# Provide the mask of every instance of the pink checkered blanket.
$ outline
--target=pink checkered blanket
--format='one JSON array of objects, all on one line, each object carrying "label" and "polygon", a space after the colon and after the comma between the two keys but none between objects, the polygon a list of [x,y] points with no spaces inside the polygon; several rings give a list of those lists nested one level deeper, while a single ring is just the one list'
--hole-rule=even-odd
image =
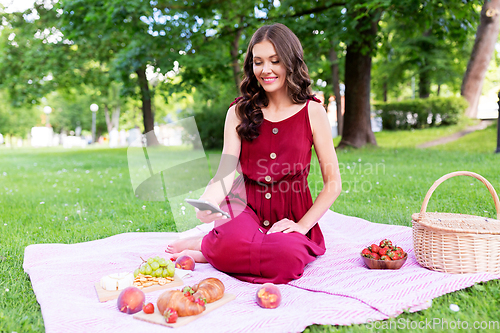
[{"label": "pink checkered blanket", "polygon": [[[216,270],[209,264],[196,264],[196,270],[190,276],[183,279],[186,285],[192,285],[209,276],[217,277],[225,284],[227,292],[235,295],[237,299],[174,331],[185,332],[298,332],[313,324],[345,325],[365,323],[372,320],[380,320],[396,316],[405,310],[416,311],[428,308],[431,299],[472,285],[477,282],[500,278],[496,275],[486,273],[463,275],[456,275],[434,272],[423,268],[417,264],[413,251],[411,228],[406,227],[374,223],[328,211],[319,222],[325,236],[327,249],[326,254],[307,266],[303,277],[286,285],[279,285],[282,295],[282,303],[277,309],[262,309],[255,303],[255,292],[259,286],[240,281]],[[30,276],[34,292],[41,307],[46,332],[164,332],[173,329],[137,320],[117,310],[116,301],[99,302],[93,284],[106,274],[135,269],[140,262],[139,256],[148,257],[163,253],[168,243],[182,236],[191,236],[206,230],[211,225],[203,225],[181,234],[173,233],[126,233],[95,241],[75,244],[37,244],[26,247],[23,268]],[[389,238],[408,252],[408,260],[400,270],[368,270],[362,262],[359,253],[362,248],[384,238]],[[146,293],[146,302],[154,302],[163,291]]]}]

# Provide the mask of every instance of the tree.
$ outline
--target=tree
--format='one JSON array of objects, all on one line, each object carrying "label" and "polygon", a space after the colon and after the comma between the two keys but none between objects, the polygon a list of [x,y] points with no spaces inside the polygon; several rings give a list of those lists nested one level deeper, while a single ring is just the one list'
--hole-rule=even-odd
[{"label": "tree", "polygon": [[[377,23],[384,8],[391,4],[385,1],[352,1],[348,3],[337,1],[328,1],[306,2],[298,0],[290,0],[282,3],[284,13],[280,17],[287,18],[301,17],[300,24],[294,25],[294,31],[309,30],[307,34],[301,38],[302,44],[316,46],[314,35],[314,31],[323,31],[327,36],[321,37],[326,42],[324,48],[315,48],[315,53],[311,59],[327,59],[329,76],[325,80],[337,81],[335,70],[335,57],[331,56],[333,44],[341,41],[347,45],[345,60],[345,112],[340,147],[348,146],[361,147],[367,143],[376,144],[375,138],[371,129],[370,116],[370,98],[371,58],[375,52],[376,41]],[[310,29],[318,21],[324,16],[331,18],[328,23],[323,22],[318,28]],[[310,68],[317,67],[319,60],[307,63]],[[339,103],[340,98],[336,97]]]},{"label": "tree", "polygon": [[[182,82],[175,89],[189,90],[194,87],[204,89],[204,85],[212,81],[227,81],[228,75],[232,76],[236,95],[238,93],[242,77],[242,59],[251,35],[264,20],[255,16],[255,7],[267,10],[264,6],[264,1],[246,1],[242,2],[237,0],[219,1],[197,1],[187,2],[183,5],[177,4],[175,8],[185,11],[189,16],[185,19],[193,21],[189,24],[195,27],[190,35],[189,42],[190,47],[187,53],[179,59],[181,70]],[[163,7],[173,6],[168,2],[164,3],[160,1],[158,6]],[[209,94],[206,98],[212,98]]]},{"label": "tree", "polygon": [[445,84],[452,89],[461,83],[464,68],[463,53],[470,46],[470,33],[476,29],[477,19],[469,14],[475,10],[474,2],[442,1],[428,1],[424,7],[421,3],[407,2],[402,5],[392,7],[390,11],[385,12],[381,20],[381,44],[374,65],[374,86],[377,95],[386,101],[389,90],[393,90],[397,97],[401,90],[401,83],[408,83],[410,78],[418,78],[418,93],[420,98],[430,97],[431,89],[431,84],[438,84],[436,94],[439,94],[441,85]]},{"label": "tree", "polygon": [[477,117],[477,109],[485,76],[498,38],[500,26],[500,0],[486,0],[482,8],[480,15],[480,23],[476,35],[475,41],[463,80],[461,91],[461,95],[465,97],[469,103],[469,107],[466,112],[466,115],[471,118]]},{"label": "tree", "polygon": [[35,107],[29,106],[14,107],[9,99],[8,94],[4,91],[0,91],[0,131],[3,135],[16,136],[25,138],[30,129],[39,122],[40,118]]},{"label": "tree", "polygon": [[[190,28],[183,20],[187,15],[181,11],[178,12],[169,8],[159,9],[151,2],[138,0],[103,0],[90,2],[83,0],[62,0],[57,5],[59,10],[63,10],[61,30],[68,38],[80,47],[94,51],[94,59],[109,66],[111,76],[123,83],[122,94],[130,96],[139,96],[142,102],[142,112],[145,132],[154,133],[154,115],[152,111],[152,104],[153,92],[147,77],[147,70],[150,66],[164,74],[171,70],[180,53],[187,49],[186,41],[190,36]],[[157,138],[151,134],[148,138],[148,145],[158,144]]]},{"label": "tree", "polygon": [[[281,5],[269,0],[239,1],[201,0],[159,0],[154,2],[138,0],[60,0],[51,11],[36,6],[40,19],[17,25],[13,23],[13,29],[26,26],[26,33],[17,34],[14,40],[20,47],[10,45],[5,55],[0,49],[0,58],[13,66],[3,66],[4,62],[0,61],[0,73],[9,75],[5,85],[12,92],[12,96],[31,96],[22,92],[31,89],[28,74],[16,59],[22,59],[35,70],[37,86],[33,90],[40,97],[49,91],[71,85],[72,80],[89,84],[103,92],[104,109],[118,113],[120,103],[109,93],[111,82],[118,81],[123,96],[139,98],[145,131],[152,131],[155,119],[153,101],[155,94],[162,93],[167,100],[172,91],[196,91],[210,108],[224,104],[217,88],[224,84],[224,94],[230,95],[232,90],[225,87],[228,76],[236,94],[241,78],[241,63],[250,35],[263,23],[281,22],[286,24],[299,36],[313,82],[321,82],[313,89],[333,91],[340,103],[338,84],[345,72],[346,84],[345,122],[340,146],[360,147],[367,143],[376,144],[370,125],[371,64],[381,40],[393,44],[381,48],[381,55],[387,59],[385,66],[377,66],[377,70],[400,68],[376,78],[375,86],[382,85],[383,95],[408,78],[410,74],[419,77],[420,96],[428,96],[432,83],[448,82],[445,74],[452,57],[444,57],[447,48],[452,47],[463,52],[453,33],[461,29],[467,32],[455,35],[467,35],[469,30],[460,26],[466,11],[454,9],[472,1],[448,1],[428,0],[425,5],[415,0],[376,0],[364,1],[320,0],[313,2],[298,0],[282,0]],[[59,36],[60,41],[49,46],[45,37],[32,41],[34,34],[45,36],[47,29],[49,35]],[[42,61],[46,58],[54,59],[52,73]],[[162,74],[165,78],[153,84],[151,73]],[[23,58],[23,53],[32,54],[33,61]],[[108,114],[108,126],[110,129],[113,116]],[[13,22],[27,21],[20,15]],[[172,73],[183,79],[177,84]],[[442,32],[450,29],[450,36]],[[16,69],[23,75],[16,77]],[[46,80],[50,73],[54,80]],[[459,51],[453,55],[453,64]]]},{"label": "tree", "polygon": [[[93,102],[103,106],[102,100],[103,96],[98,95],[99,91],[90,86],[84,84],[65,90],[56,90],[46,95],[46,104],[52,107],[52,112],[50,116],[50,122],[55,132],[66,132],[75,131],[78,126],[85,130],[90,131],[92,124],[92,113],[89,107]],[[106,123],[102,108],[100,108],[96,115],[96,129],[97,137],[102,133],[106,132]]]},{"label": "tree", "polygon": [[[0,73],[3,79],[0,83],[8,92],[9,97],[16,110],[20,108],[29,108],[39,103],[45,97],[49,98],[53,111],[51,118],[51,123],[56,131],[64,129],[73,131],[79,124],[84,128],[90,129],[90,115],[89,104],[102,101],[117,104],[121,98],[116,94],[112,95],[108,94],[108,88],[112,79],[106,66],[97,61],[91,48],[80,47],[64,37],[61,31],[60,15],[52,6],[36,3],[33,8],[21,13],[2,13],[2,18],[5,23],[2,27],[0,42]],[[80,98],[83,91],[93,98]],[[97,128],[100,133],[106,128],[101,129],[98,121]],[[76,102],[85,103],[79,106]]]},{"label": "tree", "polygon": [[57,27],[56,23],[57,19],[55,11],[50,10],[41,5],[35,4],[34,8],[22,13],[0,13],[0,18],[3,23],[0,38],[0,74],[2,78],[0,86],[8,91],[12,103],[16,106],[37,104],[41,98],[51,91],[68,88],[81,82],[86,73],[82,73],[83,64],[86,60],[82,57],[76,57],[77,49],[68,40],[64,40]]},{"label": "tree", "polygon": [[[104,102],[104,112],[108,133],[114,128],[117,130],[119,129],[119,120],[121,109],[122,102],[120,97],[119,92],[121,88],[117,82],[111,82],[109,86],[106,100]],[[111,117],[110,114],[110,109],[111,111]]]},{"label": "tree", "polygon": [[[325,104],[329,103],[327,98],[333,93],[335,97],[337,109],[337,127],[339,135],[342,135],[342,118],[340,84],[343,73],[344,49],[340,42],[343,36],[343,27],[345,23],[344,14],[344,3],[336,1],[329,1],[320,3],[289,0],[283,1],[279,7],[269,12],[272,17],[280,18],[280,22],[288,26],[299,38],[304,50],[304,58],[308,66],[310,76],[313,83],[313,91],[322,90],[325,94]],[[318,81],[324,85],[314,85]]]},{"label": "tree", "polygon": [[356,5],[348,7],[347,12],[352,24],[353,30],[358,32],[347,45],[347,50],[345,64],[345,110],[342,139],[339,144],[339,148],[350,146],[358,148],[368,143],[376,146],[376,140],[371,127],[370,100],[371,70],[371,60],[374,53],[378,23],[382,12],[380,8],[363,13]]},{"label": "tree", "polygon": [[332,46],[329,53],[329,58],[331,63],[332,81],[332,86],[336,104],[337,126],[337,132],[339,136],[343,136],[343,118],[341,98],[340,87],[339,62],[337,54],[336,45],[337,44],[335,40],[332,41]]}]

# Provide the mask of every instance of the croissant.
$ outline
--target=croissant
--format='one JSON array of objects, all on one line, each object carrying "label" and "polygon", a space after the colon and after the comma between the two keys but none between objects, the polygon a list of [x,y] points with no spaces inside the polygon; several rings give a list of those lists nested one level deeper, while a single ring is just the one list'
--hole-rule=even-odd
[{"label": "croissant", "polygon": [[191,301],[188,297],[184,296],[183,292],[178,290],[168,290],[159,296],[157,303],[157,307],[161,314],[164,315],[164,312],[169,308],[175,309],[179,317],[189,316],[194,315],[201,313],[205,310],[205,306],[195,302]]},{"label": "croissant", "polygon": [[222,298],[224,294],[225,288],[223,283],[219,279],[215,278],[206,278],[198,283],[198,284],[192,287],[194,292],[193,296],[196,298],[200,298],[205,299],[207,303],[211,303],[216,301]]}]

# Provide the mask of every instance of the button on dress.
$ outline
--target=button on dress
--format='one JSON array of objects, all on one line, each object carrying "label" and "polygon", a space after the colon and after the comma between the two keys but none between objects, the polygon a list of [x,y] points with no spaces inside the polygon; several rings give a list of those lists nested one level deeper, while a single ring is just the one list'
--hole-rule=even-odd
[{"label": "button on dress", "polygon": [[[314,225],[306,235],[295,232],[266,234],[273,224],[284,218],[297,222],[305,215],[313,203],[307,180],[309,174],[313,140],[308,113],[309,99],[305,106],[298,112],[282,121],[274,122],[264,119],[260,127],[259,136],[251,142],[242,139],[240,158],[241,173],[234,181],[232,188],[225,200],[220,205],[223,210],[229,212],[232,218],[217,226],[203,238],[201,250],[205,258],[217,269],[243,281],[254,283],[264,283],[269,282],[279,284],[300,278],[306,265],[326,251],[323,235],[318,224]],[[238,97],[231,105],[237,102]]]}]

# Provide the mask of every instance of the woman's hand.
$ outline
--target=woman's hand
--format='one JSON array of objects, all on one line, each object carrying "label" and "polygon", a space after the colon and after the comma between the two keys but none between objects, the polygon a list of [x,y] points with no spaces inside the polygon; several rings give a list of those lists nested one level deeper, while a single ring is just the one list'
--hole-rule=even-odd
[{"label": "woman's hand", "polygon": [[[216,220],[225,219],[227,219],[227,217],[217,212],[213,213],[209,210],[201,211],[195,207],[196,215],[196,216],[201,222],[206,223],[210,223]],[[213,200],[208,198],[201,197],[200,200],[204,200],[209,202],[213,204],[218,207],[220,206]]]},{"label": "woman's hand", "polygon": [[304,235],[308,232],[308,230],[304,230],[304,228],[298,223],[286,218],[285,218],[281,220],[273,224],[273,225],[267,233],[268,234],[279,232],[287,233],[296,232],[300,233]]}]

